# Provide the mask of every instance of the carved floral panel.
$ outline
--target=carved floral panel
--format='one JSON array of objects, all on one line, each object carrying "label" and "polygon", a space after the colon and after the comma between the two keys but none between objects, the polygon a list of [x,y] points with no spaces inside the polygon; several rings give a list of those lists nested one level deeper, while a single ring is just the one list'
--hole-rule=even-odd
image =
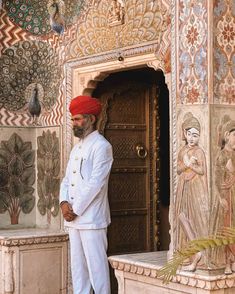
[{"label": "carved floral panel", "polygon": [[214,76],[214,99],[215,103],[230,104],[235,104],[235,2],[232,0],[225,1],[219,0],[214,0],[214,42]]},{"label": "carved floral panel", "polygon": [[1,141],[0,154],[0,213],[8,212],[11,220],[11,224],[18,224],[19,220],[19,216],[22,212],[25,214],[29,214],[34,207],[35,203],[34,189],[33,187],[35,180],[35,152],[32,148],[32,143],[27,141],[25,143],[20,136],[15,133],[13,133],[8,141]]},{"label": "carved floral panel", "polygon": [[59,139],[56,135],[56,131],[52,132],[49,130],[43,131],[42,135],[37,138],[38,147],[37,154],[38,180],[37,186],[39,199],[37,205],[39,211],[41,215],[47,215],[48,222],[50,223],[51,216],[56,217],[59,211],[59,198],[60,177],[59,179],[60,171],[60,154]]},{"label": "carved floral panel", "polygon": [[115,49],[136,45],[143,43],[150,42],[160,43],[164,31],[167,30],[169,23],[169,12],[163,1],[141,0],[135,1],[137,0],[116,1],[102,0],[90,9],[84,21],[79,24],[76,33],[76,39],[71,44],[69,55],[69,58],[72,58],[106,52]]},{"label": "carved floral panel", "polygon": [[207,20],[208,14],[207,9],[207,0],[190,1],[186,0],[180,0],[179,3],[179,61],[178,93],[179,102],[184,104],[207,103],[208,99],[208,75],[207,71],[208,45],[208,31]]}]

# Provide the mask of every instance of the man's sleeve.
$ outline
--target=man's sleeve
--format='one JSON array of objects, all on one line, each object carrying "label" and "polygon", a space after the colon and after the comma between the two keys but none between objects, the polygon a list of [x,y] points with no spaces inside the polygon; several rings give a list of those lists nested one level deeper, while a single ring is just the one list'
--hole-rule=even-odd
[{"label": "man's sleeve", "polygon": [[94,156],[93,169],[89,180],[83,182],[83,187],[77,200],[74,204],[73,207],[74,212],[78,215],[81,216],[87,208],[97,196],[108,179],[112,164],[113,160],[112,149],[111,145],[105,145],[107,146],[102,146],[95,152]]},{"label": "man's sleeve", "polygon": [[69,179],[70,163],[70,159],[69,159],[66,170],[66,172],[65,176],[62,181],[60,187],[60,193],[59,197],[60,203],[64,202],[65,201],[69,201],[68,189],[69,185]]}]

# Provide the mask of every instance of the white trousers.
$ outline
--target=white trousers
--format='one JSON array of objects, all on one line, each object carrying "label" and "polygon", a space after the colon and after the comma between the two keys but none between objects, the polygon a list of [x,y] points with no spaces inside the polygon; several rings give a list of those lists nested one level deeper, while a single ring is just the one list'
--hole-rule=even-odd
[{"label": "white trousers", "polygon": [[70,247],[71,255],[71,267],[73,286],[74,294],[88,294],[92,293],[92,288],[95,294],[111,294],[110,287],[109,268],[108,261],[106,252],[107,250],[107,229],[89,230],[80,230],[72,228],[69,228]]}]

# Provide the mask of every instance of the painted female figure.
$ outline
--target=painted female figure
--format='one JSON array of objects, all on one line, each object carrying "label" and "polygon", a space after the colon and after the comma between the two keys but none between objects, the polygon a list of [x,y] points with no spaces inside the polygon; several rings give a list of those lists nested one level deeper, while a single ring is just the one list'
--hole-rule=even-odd
[{"label": "painted female figure", "polygon": [[[221,145],[221,149],[218,155],[216,160],[215,171],[215,185],[219,201],[222,216],[219,227],[235,227],[235,121],[229,120],[223,125],[221,134],[222,136]],[[225,274],[230,274],[235,271],[235,245],[229,245],[225,247],[225,255],[226,261]]]},{"label": "painted female figure", "polygon": [[[177,189],[175,209],[176,225],[175,231],[176,235],[175,244],[177,249],[183,248],[186,242],[193,239],[208,236],[209,228],[209,202],[207,180],[207,176],[206,161],[204,152],[198,145],[200,134],[200,125],[198,120],[190,113],[182,125],[184,137],[186,142],[185,146],[179,151],[177,165],[177,172],[179,176]],[[194,271],[201,257],[201,253],[198,253],[188,266],[184,267],[185,270]]]}]

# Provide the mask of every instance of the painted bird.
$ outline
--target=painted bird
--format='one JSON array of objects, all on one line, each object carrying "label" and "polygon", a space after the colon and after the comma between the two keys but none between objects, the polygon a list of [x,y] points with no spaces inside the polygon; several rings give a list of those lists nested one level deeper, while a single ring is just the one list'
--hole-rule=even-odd
[{"label": "painted bird", "polygon": [[62,6],[63,1],[60,0],[60,4],[59,5],[58,1],[53,1],[53,3],[52,4],[48,6],[48,11],[50,15],[50,23],[52,30],[53,30],[59,34],[61,34],[64,32],[65,24],[65,23],[62,11],[63,11]]},{"label": "painted bird", "polygon": [[30,114],[31,114],[33,118],[33,122],[36,123],[37,119],[39,116],[41,112],[41,107],[40,102],[38,96],[38,88],[36,84],[35,87],[33,90],[33,92],[30,100],[28,106],[28,110]]}]

